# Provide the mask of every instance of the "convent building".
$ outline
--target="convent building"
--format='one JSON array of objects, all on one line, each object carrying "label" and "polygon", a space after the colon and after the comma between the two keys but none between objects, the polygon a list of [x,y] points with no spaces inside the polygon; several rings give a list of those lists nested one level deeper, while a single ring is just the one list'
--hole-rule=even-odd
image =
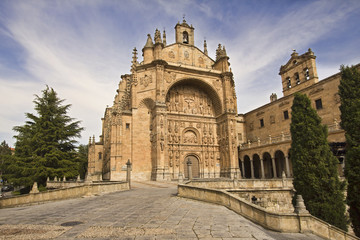
[{"label": "convent building", "polygon": [[125,180],[127,160],[132,163],[132,179],[162,181],[188,177],[186,162],[192,162],[192,177],[197,178],[265,178],[292,177],[292,168],[289,152],[291,141],[290,130],[291,108],[294,92],[301,92],[307,94],[324,123],[329,126],[329,141],[332,145],[335,154],[339,155],[339,173],[343,165],[344,132],[339,125],[340,117],[338,87],[340,79],[339,73],[321,81],[318,80],[314,54],[310,49],[305,53],[300,55],[294,51],[286,64],[280,68],[280,73],[284,97],[277,99],[277,95],[271,94],[270,103],[245,114],[238,114],[234,80],[225,47],[218,44],[215,61],[209,57],[206,42],[202,50],[194,45],[194,27],[184,21],[175,25],[175,43],[167,44],[165,31],[156,30],[153,40],[149,33],[142,51],[143,60],[139,63],[136,48],[134,48],[130,74],[122,74],[113,105],[106,108],[102,123],[102,134],[99,141],[90,138],[89,146],[88,173],[92,180]]}]

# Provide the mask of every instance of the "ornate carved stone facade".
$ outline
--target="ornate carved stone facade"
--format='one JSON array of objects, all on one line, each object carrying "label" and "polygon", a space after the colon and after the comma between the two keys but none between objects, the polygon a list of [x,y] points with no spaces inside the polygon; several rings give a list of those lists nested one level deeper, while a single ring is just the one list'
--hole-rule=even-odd
[{"label": "ornate carved stone facade", "polygon": [[192,161],[192,176],[201,178],[228,177],[240,177],[238,162],[236,118],[237,113],[235,89],[233,76],[229,69],[229,63],[225,48],[220,45],[216,52],[216,60],[211,59],[207,54],[207,47],[205,42],[203,51],[194,46],[194,28],[185,21],[175,25],[176,43],[166,45],[166,33],[161,37],[160,31],[156,29],[153,40],[148,34],[146,43],[143,49],[143,60],[139,63],[137,59],[137,50],[134,48],[131,70],[131,74],[122,75],[113,106],[106,109],[103,121],[102,134],[98,142],[91,140],[89,147],[89,174],[95,179],[122,180],[125,175],[125,164],[129,159],[132,163],[132,175],[135,179],[154,180],[169,180],[188,176],[186,161]]},{"label": "ornate carved stone facade", "polygon": [[[159,30],[155,30],[154,41],[149,33],[143,51],[143,60],[138,62],[136,47],[133,51],[131,74],[122,75],[113,105],[107,108],[102,122],[102,135],[97,143],[94,138],[89,141],[89,173],[94,180],[98,179],[117,180],[125,179],[126,161],[132,161],[132,176],[136,179],[151,180],[168,180],[188,176],[186,161],[192,162],[192,176],[202,178],[228,177],[233,178],[269,178],[292,177],[292,167],[289,152],[291,141],[290,130],[291,108],[294,92],[301,92],[308,95],[322,120],[329,128],[329,141],[338,151],[345,143],[344,131],[339,126],[340,119],[338,87],[340,80],[339,73],[318,82],[314,51],[310,49],[300,56],[295,50],[286,64],[280,68],[280,72],[284,97],[278,99],[276,94],[271,94],[270,103],[244,114],[237,114],[237,100],[233,75],[229,68],[229,59],[224,46],[219,44],[216,50],[216,60],[211,59],[207,53],[207,44],[204,40],[204,51],[194,46],[194,28],[185,21],[175,25],[175,43],[167,45],[165,30],[162,38]],[[339,155],[339,174],[344,165],[344,159]]]}]

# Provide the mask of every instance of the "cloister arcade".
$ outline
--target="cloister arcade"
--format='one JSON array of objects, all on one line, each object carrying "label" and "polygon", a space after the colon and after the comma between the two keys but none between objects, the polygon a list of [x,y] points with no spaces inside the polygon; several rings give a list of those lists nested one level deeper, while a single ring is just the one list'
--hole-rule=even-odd
[{"label": "cloister arcade", "polygon": [[289,155],[289,149],[272,151],[268,151],[265,148],[264,151],[252,151],[240,152],[239,157],[239,165],[243,179],[262,179],[281,178],[284,172],[286,177],[289,178],[293,177],[292,164]]}]

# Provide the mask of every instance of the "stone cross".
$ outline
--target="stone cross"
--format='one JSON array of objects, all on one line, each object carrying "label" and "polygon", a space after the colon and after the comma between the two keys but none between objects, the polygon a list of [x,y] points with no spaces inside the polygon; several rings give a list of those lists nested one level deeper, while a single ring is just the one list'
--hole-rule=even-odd
[{"label": "stone cross", "polygon": [[188,179],[191,180],[193,179],[192,172],[192,163],[189,157],[188,160],[186,163],[187,163],[188,173]]},{"label": "stone cross", "polygon": [[127,181],[129,185],[129,189],[131,189],[131,168],[132,164],[128,158],[127,164],[126,162],[127,167],[127,171],[126,180]]}]

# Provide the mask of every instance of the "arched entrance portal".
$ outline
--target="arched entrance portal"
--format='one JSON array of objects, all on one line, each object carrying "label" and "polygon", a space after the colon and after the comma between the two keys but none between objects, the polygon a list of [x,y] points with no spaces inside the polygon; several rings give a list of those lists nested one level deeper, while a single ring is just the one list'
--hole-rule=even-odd
[{"label": "arched entrance portal", "polygon": [[198,158],[193,155],[189,155],[185,157],[184,162],[184,168],[185,178],[187,178],[189,177],[188,170],[187,162],[190,160],[192,164],[191,167],[192,171],[192,177],[194,178],[198,178],[200,177],[200,173],[199,162]]}]

